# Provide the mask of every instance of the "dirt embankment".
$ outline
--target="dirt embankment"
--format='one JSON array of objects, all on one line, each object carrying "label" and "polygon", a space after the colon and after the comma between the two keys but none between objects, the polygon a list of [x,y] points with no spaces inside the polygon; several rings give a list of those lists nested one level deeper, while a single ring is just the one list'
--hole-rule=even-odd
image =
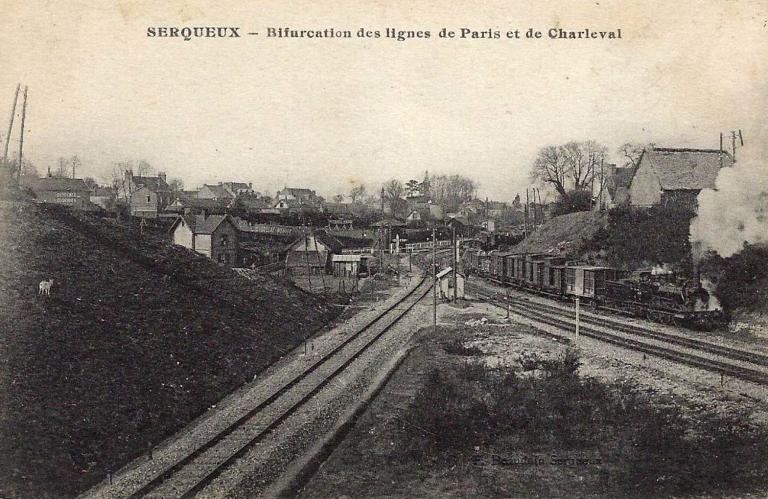
[{"label": "dirt embankment", "polygon": [[607,217],[605,213],[591,211],[589,212],[577,212],[555,217],[549,220],[534,231],[524,240],[515,246],[511,250],[515,252],[526,253],[542,253],[554,256],[565,255],[576,255],[588,248],[598,232],[605,229],[607,222]]},{"label": "dirt embankment", "polygon": [[[330,320],[339,310],[318,298],[269,277],[247,280],[193,252],[164,242],[159,234],[96,217],[72,213],[60,207],[44,207],[28,204],[0,206],[0,496],[72,496],[177,430]],[[51,297],[38,297],[38,282],[53,278]]]}]

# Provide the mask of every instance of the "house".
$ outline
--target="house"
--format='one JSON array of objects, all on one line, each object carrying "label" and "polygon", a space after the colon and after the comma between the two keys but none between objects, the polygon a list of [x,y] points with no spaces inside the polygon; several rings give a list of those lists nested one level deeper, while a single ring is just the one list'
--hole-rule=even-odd
[{"label": "house", "polygon": [[418,224],[419,222],[426,221],[429,217],[429,211],[422,209],[412,209],[406,217],[406,224],[410,225],[414,224]]},{"label": "house", "polygon": [[488,232],[495,232],[496,230],[496,220],[492,218],[488,218],[483,221],[481,225],[482,225],[482,228]]},{"label": "house", "polygon": [[232,267],[238,265],[240,235],[237,225],[229,215],[185,215],[177,218],[169,230],[173,236],[173,243],[182,246],[189,248],[221,264]]},{"label": "house", "polygon": [[199,190],[197,194],[197,199],[204,199],[228,201],[232,201],[237,197],[228,190],[221,184],[215,185],[204,184]]},{"label": "house", "polygon": [[439,297],[444,300],[452,300],[454,297],[454,279],[455,281],[455,298],[464,298],[464,290],[465,276],[459,272],[454,272],[453,268],[448,267],[437,273],[436,278],[438,283]]},{"label": "house", "polygon": [[130,198],[129,200],[131,215],[144,218],[157,218],[158,214],[166,208],[172,201],[172,194],[170,186],[166,183],[166,177],[165,173],[160,173],[156,176],[134,176],[131,170],[125,170],[125,181],[129,187]]},{"label": "house", "polygon": [[595,205],[596,209],[612,208],[625,205],[629,202],[629,188],[636,169],[633,166],[618,168],[614,165],[608,165],[608,170],[604,188],[599,194]]},{"label": "house", "polygon": [[181,214],[201,214],[205,215],[218,214],[222,214],[232,207],[234,200],[230,199],[207,199],[189,198],[185,199],[181,197],[176,197],[173,202],[166,207],[166,211]]},{"label": "house", "polygon": [[316,210],[315,206],[304,202],[298,199],[278,199],[272,208],[277,209],[279,213],[300,213],[314,211]]},{"label": "house", "polygon": [[315,231],[315,232],[303,235],[289,245],[286,257],[286,275],[295,276],[318,275],[332,271],[332,254],[340,254],[343,246],[338,240],[323,231]]},{"label": "house", "polygon": [[721,168],[733,166],[732,157],[725,151],[707,149],[651,148],[643,152],[629,187],[629,201],[632,206],[641,207],[658,206],[675,206],[693,209],[697,207],[697,195],[702,189],[714,188],[717,176]]},{"label": "house", "polygon": [[94,186],[90,195],[90,201],[94,204],[105,210],[111,210],[115,208],[116,192],[113,187],[106,187]]},{"label": "house", "polygon": [[247,196],[257,196],[258,194],[252,187],[252,183],[232,182],[224,182],[219,184],[228,192],[234,197]]},{"label": "house", "polygon": [[314,190],[302,188],[287,188],[287,187],[277,193],[277,200],[279,201],[283,200],[290,201],[297,201],[301,204],[304,204],[319,207],[321,201]]},{"label": "house", "polygon": [[334,276],[343,277],[356,277],[362,268],[362,255],[346,254],[332,254],[332,272]]},{"label": "house", "polygon": [[91,190],[82,179],[78,179],[59,177],[44,177],[36,179],[32,184],[31,187],[36,196],[39,201],[64,205],[74,207],[80,209],[89,209],[91,204],[90,200]]}]

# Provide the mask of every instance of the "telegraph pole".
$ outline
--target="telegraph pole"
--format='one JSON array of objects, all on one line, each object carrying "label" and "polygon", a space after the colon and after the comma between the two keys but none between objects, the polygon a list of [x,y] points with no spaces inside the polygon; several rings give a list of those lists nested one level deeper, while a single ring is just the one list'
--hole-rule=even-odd
[{"label": "telegraph pole", "polygon": [[451,245],[453,256],[452,254],[453,277],[453,301],[455,302],[457,299],[457,271],[458,273],[457,264],[457,246],[455,226],[452,226],[452,247]]},{"label": "telegraph pole", "polygon": [[436,254],[436,230],[433,226],[433,257],[432,261],[433,273],[433,330],[436,334],[436,323],[437,315],[436,311],[437,307],[437,277]]},{"label": "telegraph pole", "polygon": [[27,93],[29,87],[25,86],[24,91],[24,96],[21,119],[21,125],[19,147],[19,160],[17,172],[17,185],[21,184],[20,183],[20,178],[22,169],[23,151],[23,145],[24,133],[25,121],[27,102]]},{"label": "telegraph pole", "polygon": [[8,156],[8,151],[12,129],[14,121],[16,109],[20,88],[20,84],[17,85],[13,102],[8,130],[8,133],[6,137],[4,149],[4,161],[7,162]]}]

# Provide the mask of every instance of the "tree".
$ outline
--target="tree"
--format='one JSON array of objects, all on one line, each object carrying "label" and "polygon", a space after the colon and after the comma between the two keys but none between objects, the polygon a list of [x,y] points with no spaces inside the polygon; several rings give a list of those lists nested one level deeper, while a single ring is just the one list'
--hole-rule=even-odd
[{"label": "tree", "polygon": [[54,170],[53,175],[55,177],[63,178],[68,176],[69,167],[68,162],[64,157],[58,157],[58,163],[57,168]]},{"label": "tree", "polygon": [[416,180],[412,179],[407,182],[405,186],[407,193],[408,196],[414,195],[415,193],[420,191],[419,187],[420,183]]},{"label": "tree", "polygon": [[366,187],[362,184],[358,184],[353,187],[350,192],[349,196],[353,204],[356,204],[362,201],[366,194]]},{"label": "tree", "polygon": [[86,177],[83,179],[88,188],[92,190],[99,186],[98,185],[96,181],[91,177]]},{"label": "tree", "polygon": [[332,199],[333,199],[334,203],[340,204],[343,202],[344,198],[345,197],[341,194],[338,194],[334,195]]},{"label": "tree", "polygon": [[520,210],[522,207],[520,196],[519,192],[515,197],[512,203],[512,207],[516,210]]},{"label": "tree", "polygon": [[579,211],[590,211],[592,204],[592,199],[590,191],[583,189],[579,190],[572,190],[567,193],[567,197],[559,199],[554,205],[551,213],[556,216]]},{"label": "tree", "polygon": [[625,160],[623,167],[630,167],[637,168],[640,159],[644,151],[644,150],[652,148],[656,145],[652,143],[646,144],[630,143],[626,143],[618,148],[617,152],[626,159]]},{"label": "tree", "polygon": [[405,193],[405,188],[399,180],[395,179],[392,179],[384,183],[383,188],[384,204],[389,207],[391,215],[394,217],[401,213],[406,208],[407,204],[403,198]]},{"label": "tree", "polygon": [[70,163],[72,174],[72,178],[75,178],[77,170],[79,170],[82,163],[81,162],[80,158],[76,155],[75,155],[70,158]]},{"label": "tree", "polygon": [[172,178],[168,184],[173,194],[178,194],[182,192],[184,188],[184,184],[182,179],[178,178]]},{"label": "tree", "polygon": [[461,204],[474,199],[477,191],[477,183],[469,178],[459,175],[436,175],[431,178],[430,183],[430,192],[432,201],[442,206],[448,211],[455,211],[459,208]]},{"label": "tree", "polygon": [[557,146],[547,146],[540,149],[531,171],[531,179],[541,184],[548,184],[555,189],[561,199],[567,201],[571,192],[581,191],[589,187],[600,167],[605,161],[606,151],[605,147],[593,141],[571,142]]}]

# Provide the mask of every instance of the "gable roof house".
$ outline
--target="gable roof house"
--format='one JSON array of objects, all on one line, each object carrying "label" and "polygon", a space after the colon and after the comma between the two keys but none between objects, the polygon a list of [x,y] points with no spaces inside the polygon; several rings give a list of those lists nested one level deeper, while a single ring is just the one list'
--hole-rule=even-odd
[{"label": "gable roof house", "polygon": [[295,276],[318,275],[322,273],[329,273],[332,269],[332,260],[331,255],[340,254],[343,247],[342,243],[322,230],[302,235],[289,246],[286,257],[286,271],[288,275]]},{"label": "gable roof house", "polygon": [[169,230],[173,236],[173,243],[189,248],[221,264],[231,267],[238,266],[240,236],[237,224],[229,215],[185,215],[177,218]]},{"label": "gable roof house", "polygon": [[234,200],[236,196],[226,189],[222,184],[214,185],[204,184],[199,190],[197,195],[198,199],[225,200]]},{"label": "gable roof house", "polygon": [[61,177],[45,177],[36,179],[32,184],[31,187],[36,196],[39,201],[70,206],[80,209],[88,209],[91,204],[90,199],[91,191],[82,179],[77,179]]},{"label": "gable roof house", "polygon": [[130,198],[129,202],[130,206],[131,215],[144,218],[157,218],[158,214],[166,208],[171,202],[172,193],[170,187],[167,183],[165,173],[160,173],[156,176],[134,176],[131,170],[126,170],[125,173],[126,180],[129,186]]},{"label": "gable roof house", "polygon": [[727,152],[707,149],[651,148],[643,152],[634,175],[629,186],[629,201],[632,206],[645,207],[658,205],[683,207],[696,210],[697,205],[696,197],[702,189],[714,188],[717,176],[721,168],[733,166],[733,159]]}]

